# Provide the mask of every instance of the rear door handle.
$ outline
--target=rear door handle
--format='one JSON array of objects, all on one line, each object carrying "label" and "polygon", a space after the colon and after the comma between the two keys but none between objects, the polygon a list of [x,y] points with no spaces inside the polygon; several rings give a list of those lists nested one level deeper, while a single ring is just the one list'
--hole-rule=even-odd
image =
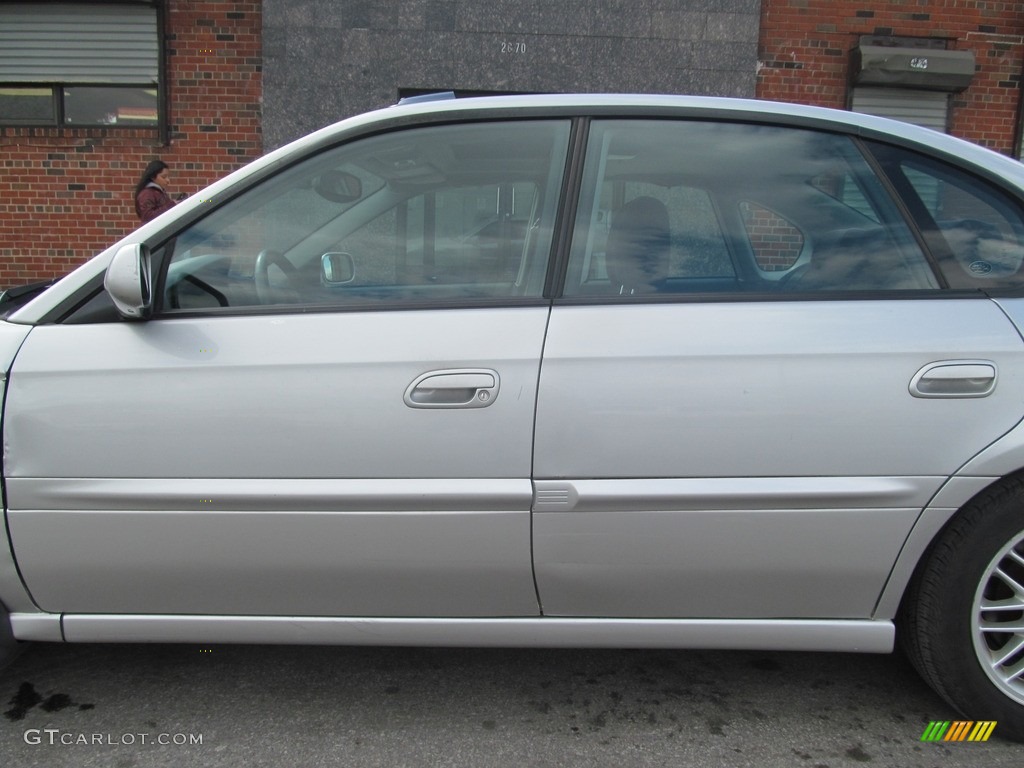
[{"label": "rear door handle", "polygon": [[500,382],[497,372],[489,369],[453,369],[427,372],[417,377],[407,388],[404,395],[404,403],[411,408],[480,408],[488,406],[497,398]]},{"label": "rear door handle", "polygon": [[994,362],[982,360],[954,360],[931,363],[919,370],[910,383],[910,392],[914,397],[925,398],[973,398],[986,397],[994,391],[997,380],[997,368]]}]

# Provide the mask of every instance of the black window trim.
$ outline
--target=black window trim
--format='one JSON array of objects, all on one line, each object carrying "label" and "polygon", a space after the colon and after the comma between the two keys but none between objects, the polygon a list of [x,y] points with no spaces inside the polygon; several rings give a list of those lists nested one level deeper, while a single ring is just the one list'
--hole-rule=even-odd
[{"label": "black window trim", "polygon": [[132,84],[44,82],[32,83],[0,83],[0,89],[49,89],[54,120],[45,122],[28,120],[24,121],[14,120],[0,116],[0,127],[9,128],[52,128],[118,130],[161,129],[162,102],[159,86],[157,88],[157,119],[155,123],[134,124],[121,123],[69,122],[66,116],[64,91],[69,88],[140,89],[153,89],[153,83],[141,83]]},{"label": "black window trim", "polygon": [[854,137],[854,144],[861,153],[870,168],[899,212],[925,257],[941,290],[950,290],[951,286],[941,266],[941,260],[932,247],[933,239],[919,225],[920,220],[912,208],[920,205],[915,195],[901,195],[897,184],[883,164],[872,151],[869,143],[858,137]]}]

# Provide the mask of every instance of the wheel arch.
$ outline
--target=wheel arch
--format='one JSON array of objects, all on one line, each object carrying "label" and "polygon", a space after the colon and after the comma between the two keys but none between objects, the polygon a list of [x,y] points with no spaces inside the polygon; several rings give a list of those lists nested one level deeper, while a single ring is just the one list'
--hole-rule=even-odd
[{"label": "wheel arch", "polygon": [[1022,575],[1024,539],[1024,472],[1018,471],[992,482],[953,512],[924,549],[898,607],[897,641],[921,676],[964,718],[998,721],[1002,736],[1024,742],[1024,681],[1019,674],[1022,661],[1020,616],[1024,610],[1024,579]]},{"label": "wheel arch", "polygon": [[872,618],[894,620],[899,613],[905,596],[915,576],[926,562],[930,551],[962,510],[979,497],[1002,485],[1020,481],[1024,476],[1024,467],[1001,476],[954,476],[944,484],[921,513],[910,532],[892,569],[876,605]]}]

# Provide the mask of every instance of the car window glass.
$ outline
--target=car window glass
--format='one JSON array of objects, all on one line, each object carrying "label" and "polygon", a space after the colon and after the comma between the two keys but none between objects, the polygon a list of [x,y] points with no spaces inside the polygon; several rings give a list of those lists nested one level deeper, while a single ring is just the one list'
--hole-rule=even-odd
[{"label": "car window glass", "polygon": [[[710,198],[705,190],[679,185],[670,187],[642,181],[618,182],[605,181],[601,188],[595,227],[591,233],[593,239],[591,254],[606,254],[613,216],[623,210],[623,201],[638,201],[641,206],[645,203],[661,206],[668,232],[673,233],[664,240],[666,278],[679,279],[698,279],[719,278],[735,280],[735,272]],[[607,284],[609,280],[607,258],[586,258],[584,267],[586,283],[597,285]]]},{"label": "car window glass", "polygon": [[[345,291],[355,298],[368,299],[387,296],[394,285],[415,286],[449,286],[449,293],[478,294],[491,285],[497,291],[506,290],[506,286],[521,285],[535,296],[542,285],[545,263],[542,257],[524,259],[525,249],[537,247],[536,234],[542,190],[534,180],[517,182],[478,184],[431,190],[405,200],[333,244],[331,251],[351,255],[354,273]],[[379,253],[394,251],[394,259],[380,259]]]},{"label": "car window glass", "polygon": [[178,234],[173,241],[162,288],[163,311],[294,305],[348,306],[381,303],[419,303],[540,297],[542,290],[568,140],[567,121],[536,121],[424,127],[362,139],[309,158],[254,187]]},{"label": "car window glass", "polygon": [[983,180],[953,167],[905,150],[875,145],[874,150],[883,160],[884,166],[911,199],[908,207],[914,212],[951,288],[1018,288],[1024,286],[1024,213],[1020,204]]},{"label": "car window glass", "polygon": [[834,172],[810,180],[811,184],[818,190],[873,222],[880,224],[881,220],[858,181],[851,173],[838,173]]},{"label": "car window glass", "polygon": [[565,289],[565,295],[626,297],[712,292],[864,291],[938,288],[934,273],[894,202],[849,137],[801,129],[743,124],[658,120],[595,121],[591,131]]}]

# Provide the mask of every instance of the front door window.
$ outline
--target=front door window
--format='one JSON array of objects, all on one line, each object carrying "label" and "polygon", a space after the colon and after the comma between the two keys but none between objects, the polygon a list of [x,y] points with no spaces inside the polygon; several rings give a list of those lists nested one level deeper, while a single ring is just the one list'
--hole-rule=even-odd
[{"label": "front door window", "polygon": [[249,307],[339,306],[531,299],[541,296],[568,138],[568,122],[539,122],[430,127],[366,138],[311,157],[231,201],[177,236],[173,243],[163,285],[163,311],[216,310]]}]

